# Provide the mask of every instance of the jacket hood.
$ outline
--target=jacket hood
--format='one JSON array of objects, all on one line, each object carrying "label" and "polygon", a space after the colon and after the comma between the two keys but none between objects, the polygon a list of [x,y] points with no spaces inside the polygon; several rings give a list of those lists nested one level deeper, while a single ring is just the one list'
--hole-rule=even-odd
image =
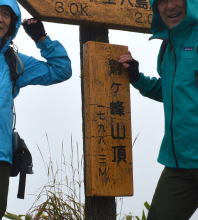
[{"label": "jacket hood", "polygon": [[[180,34],[187,30],[196,27],[194,26],[198,24],[198,0],[186,0],[186,15],[184,19],[177,25],[171,29],[169,29],[177,34]],[[167,39],[168,37],[169,30],[162,20],[159,14],[157,7],[157,1],[159,0],[150,0],[150,4],[152,8],[153,12],[153,15],[151,27],[151,31],[153,35],[152,39],[153,38],[156,38]]]},{"label": "jacket hood", "polygon": [[0,6],[7,6],[11,8],[13,12],[16,16],[17,20],[16,21],[15,27],[15,31],[13,32],[11,36],[7,37],[9,38],[7,39],[5,44],[2,49],[3,51],[7,49],[10,43],[15,37],[18,31],[21,24],[21,13],[19,7],[19,6],[16,0],[0,0]]}]

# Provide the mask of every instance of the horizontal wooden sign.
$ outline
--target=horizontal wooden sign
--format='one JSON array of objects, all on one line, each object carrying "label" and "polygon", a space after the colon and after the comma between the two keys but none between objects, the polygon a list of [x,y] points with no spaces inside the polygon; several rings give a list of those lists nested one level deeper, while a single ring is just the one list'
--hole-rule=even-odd
[{"label": "horizontal wooden sign", "polygon": [[83,52],[83,76],[84,124],[85,160],[86,194],[88,196],[128,196],[133,194],[132,165],[132,150],[131,127],[130,92],[129,87],[129,81],[127,73],[120,65],[117,61],[120,55],[126,53],[128,50],[126,46],[122,46],[95,42],[88,42],[84,45]]},{"label": "horizontal wooden sign", "polygon": [[33,16],[38,17],[43,20],[48,21],[63,23],[80,25],[81,24],[88,24],[101,25],[108,28],[140,32],[150,32],[150,26],[152,18],[152,14],[150,9],[149,0],[41,0],[18,0],[18,2],[28,10]]}]

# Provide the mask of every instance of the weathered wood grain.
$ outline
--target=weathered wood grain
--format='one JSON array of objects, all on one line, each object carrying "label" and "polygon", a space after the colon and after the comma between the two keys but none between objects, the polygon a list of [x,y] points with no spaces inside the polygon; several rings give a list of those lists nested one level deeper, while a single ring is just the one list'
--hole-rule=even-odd
[{"label": "weathered wood grain", "polygon": [[85,126],[84,130],[85,146],[86,192],[87,196],[125,196],[133,194],[132,173],[132,151],[131,128],[131,119],[130,100],[129,81],[127,73],[119,64],[117,60],[120,55],[126,53],[128,50],[126,46],[115,45],[90,41],[84,45],[83,56],[83,65],[84,67],[82,76],[84,84],[84,122]]},{"label": "weathered wood grain", "polygon": [[86,24],[101,25],[108,28],[124,30],[142,32],[150,32],[150,27],[152,16],[148,0],[83,0],[21,0],[17,1],[26,8],[33,16],[41,18],[43,20],[77,25]]}]

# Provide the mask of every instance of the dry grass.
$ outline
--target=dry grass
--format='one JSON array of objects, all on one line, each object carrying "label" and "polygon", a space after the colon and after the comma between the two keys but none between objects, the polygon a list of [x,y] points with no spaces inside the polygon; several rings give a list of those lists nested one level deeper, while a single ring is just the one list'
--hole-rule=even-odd
[{"label": "dry grass", "polygon": [[37,220],[43,220],[47,219],[54,220],[84,220],[84,205],[81,198],[82,193],[84,185],[83,184],[83,157],[79,153],[78,143],[74,147],[73,141],[71,136],[70,150],[71,149],[70,159],[70,163],[67,163],[66,156],[66,152],[68,152],[68,149],[64,149],[64,145],[62,144],[61,154],[59,157],[60,161],[53,161],[50,150],[48,136],[46,136],[48,142],[49,150],[49,160],[45,161],[44,156],[39,147],[38,148],[43,161],[45,167],[45,171],[48,178],[48,182],[43,186],[38,195],[34,203],[28,212],[28,215],[32,216],[32,219]]},{"label": "dry grass", "polygon": [[[17,215],[10,213],[6,213],[5,217],[9,219],[16,220],[84,220],[84,196],[82,201],[82,195],[84,195],[84,184],[83,180],[84,176],[83,171],[83,156],[79,152],[79,148],[77,143],[74,147],[73,141],[71,136],[70,149],[64,147],[63,142],[60,154],[58,157],[60,159],[57,161],[53,159],[50,149],[54,149],[50,147],[49,140],[46,133],[46,137],[48,144],[48,155],[44,155],[39,147],[38,147],[43,163],[48,181],[40,190],[36,197],[36,198],[30,209],[28,210],[26,215]],[[140,218],[131,214],[126,215],[122,214],[123,198],[117,198],[117,202],[120,206],[119,214],[117,214],[117,218],[121,220],[146,220],[146,217],[144,211],[142,213],[142,217]],[[70,152],[70,158],[69,163],[67,162],[66,153]],[[144,203],[147,210],[149,207],[148,203]],[[133,147],[137,139],[137,138],[134,140]]]}]

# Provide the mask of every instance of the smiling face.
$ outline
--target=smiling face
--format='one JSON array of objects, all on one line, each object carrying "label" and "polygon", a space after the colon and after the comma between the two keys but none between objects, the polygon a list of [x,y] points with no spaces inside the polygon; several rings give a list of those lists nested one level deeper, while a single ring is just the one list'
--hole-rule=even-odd
[{"label": "smiling face", "polygon": [[184,18],[186,14],[186,5],[185,0],[158,0],[158,10],[161,17],[161,18],[168,28],[170,29],[172,28],[181,22]]},{"label": "smiling face", "polygon": [[5,36],[9,29],[11,22],[11,13],[8,7],[4,6],[0,6],[0,37],[3,38]]}]

